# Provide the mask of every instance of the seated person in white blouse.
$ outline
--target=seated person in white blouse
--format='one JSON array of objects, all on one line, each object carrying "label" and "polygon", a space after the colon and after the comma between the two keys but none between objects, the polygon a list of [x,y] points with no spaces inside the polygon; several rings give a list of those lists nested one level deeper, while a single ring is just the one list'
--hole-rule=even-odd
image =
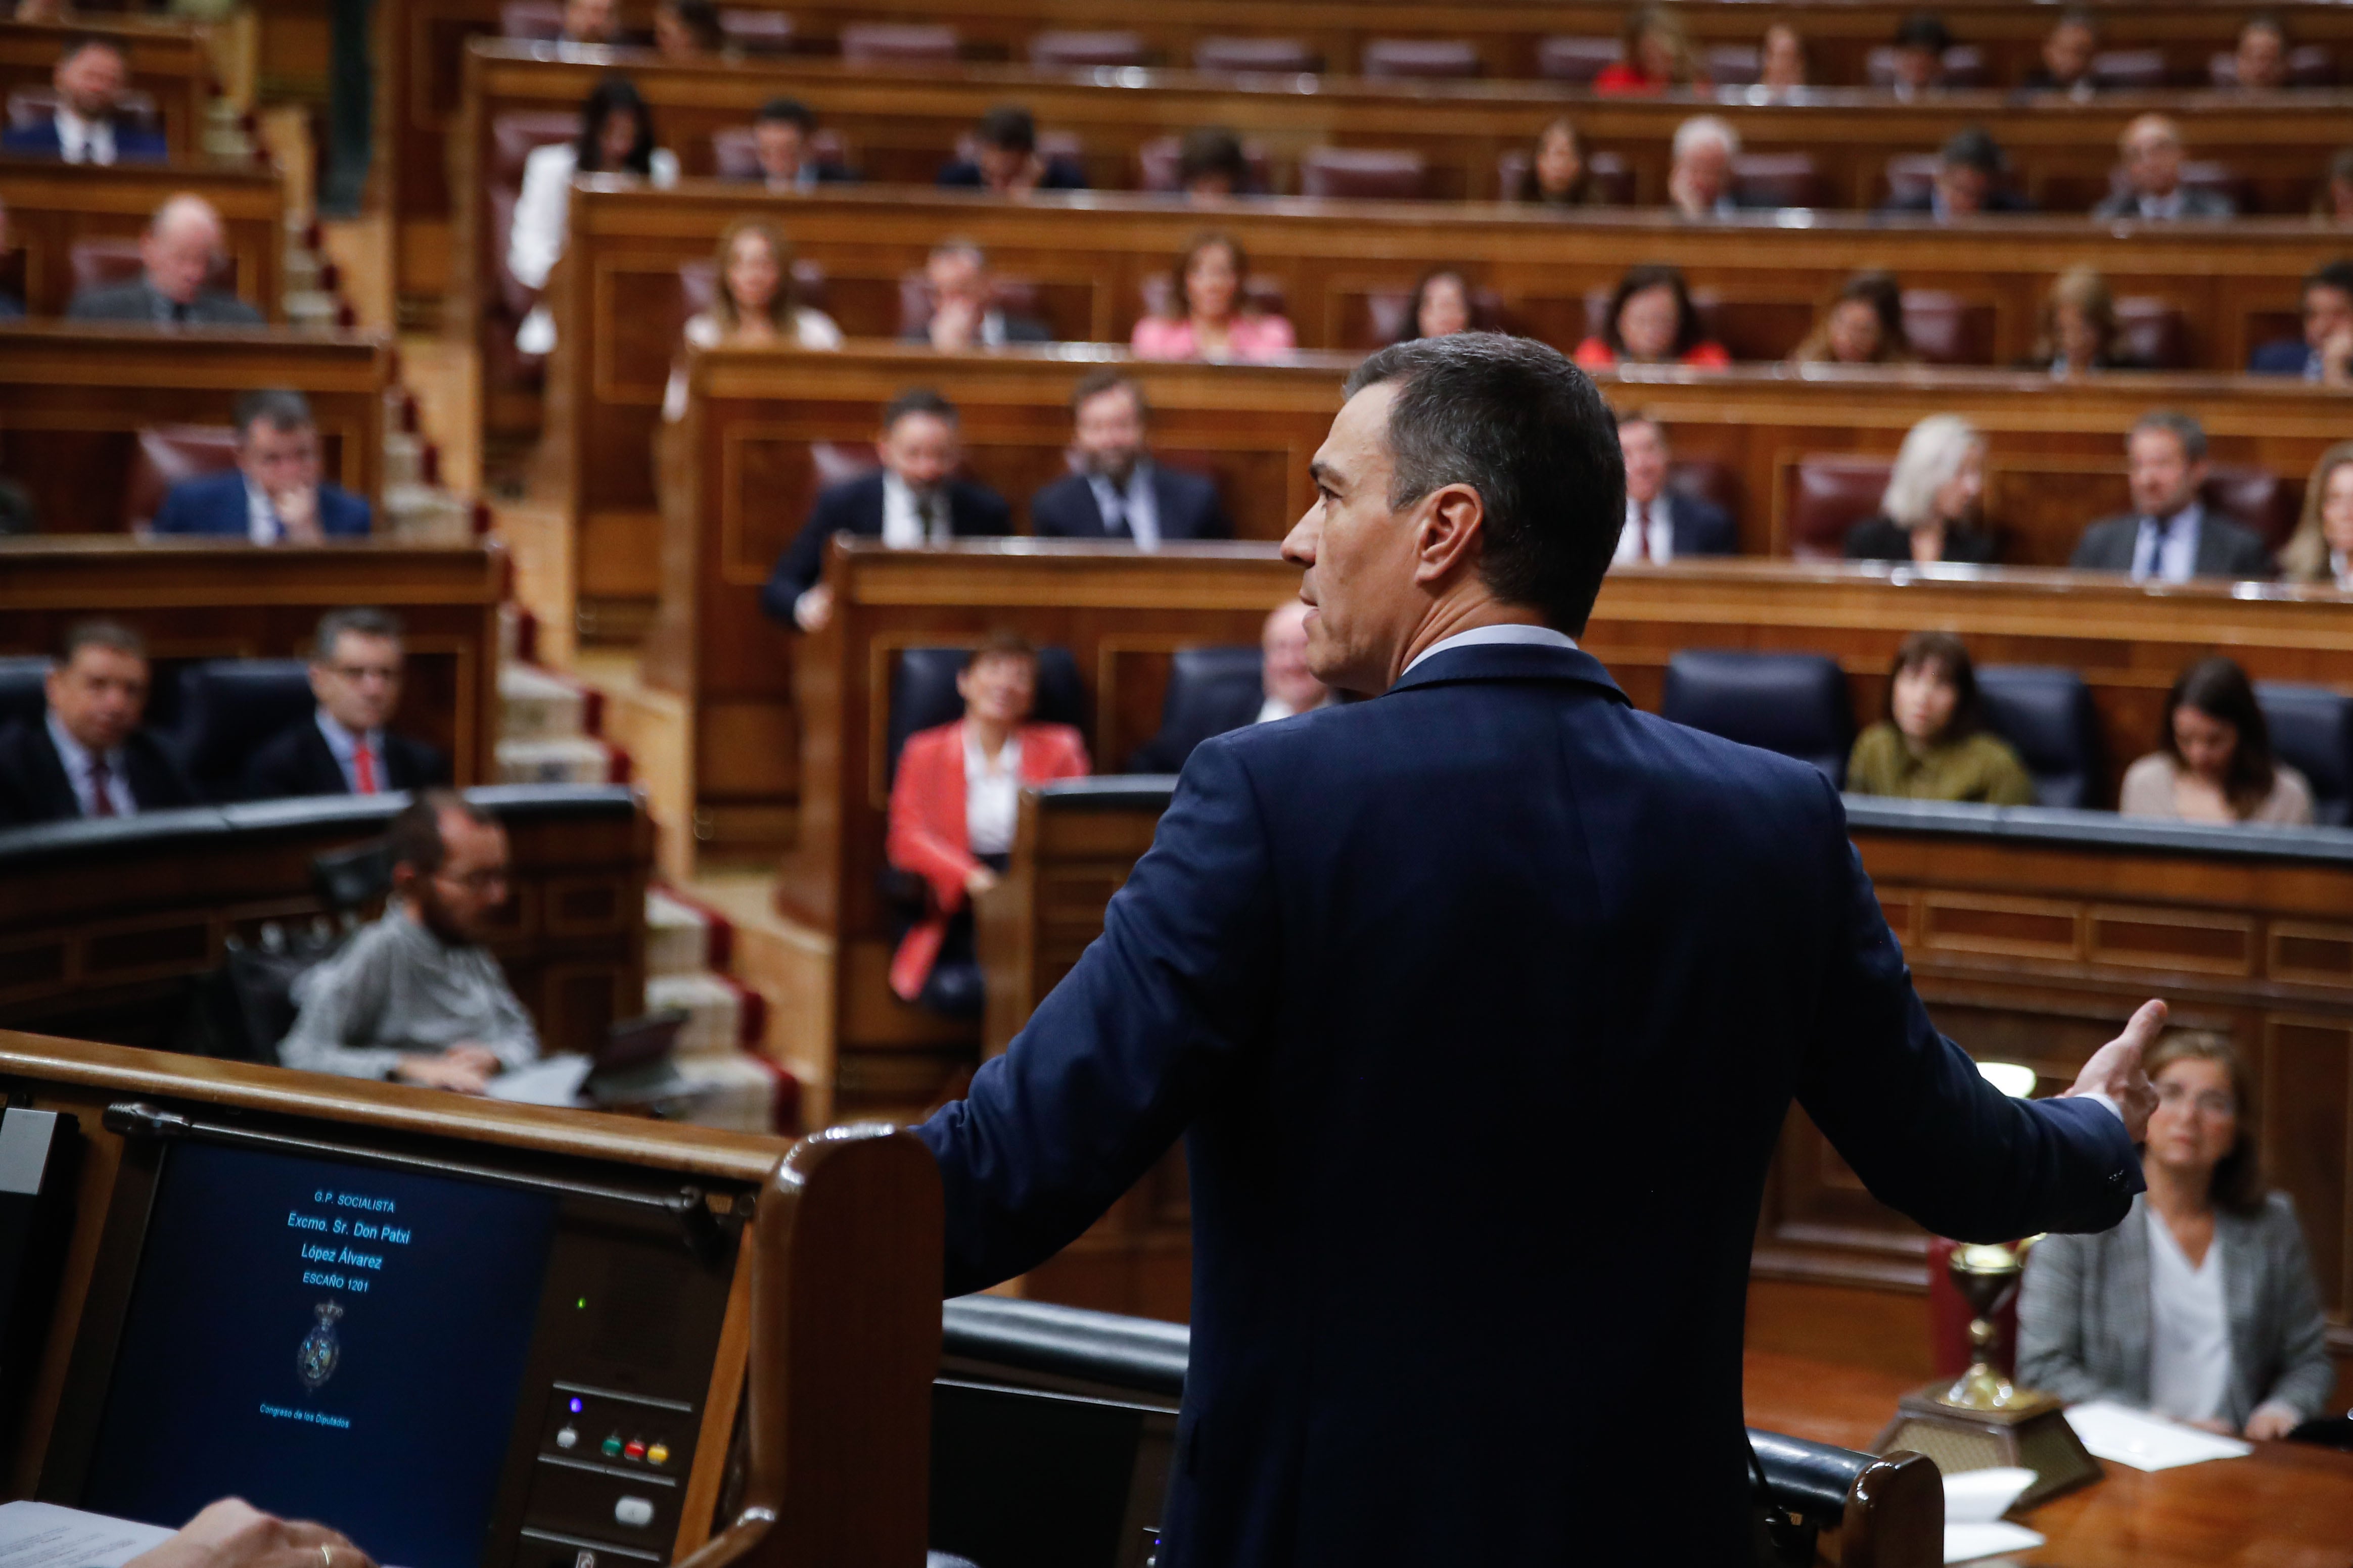
[{"label": "seated person in white blouse", "polygon": [[[712,307],[687,319],[681,333],[686,346],[707,349],[724,342],[777,344],[820,351],[839,350],[844,339],[839,328],[827,314],[800,304],[793,273],[794,252],[779,228],[765,218],[747,217],[733,221],[723,233],[716,250],[717,287]],[[683,362],[674,368],[664,396],[664,418],[674,421],[683,416],[689,394]]]},{"label": "seated person in white blouse", "polygon": [[[681,169],[675,154],[658,147],[647,106],[632,81],[615,74],[600,80],[582,104],[582,130],[576,141],[539,146],[528,155],[510,231],[506,268],[519,284],[541,290],[567,244],[570,186],[575,173],[636,175],[663,188],[676,184]],[[515,343],[526,354],[545,354],[554,348],[556,330],[544,302],[536,304],[518,331]]]},{"label": "seated person in white blouse", "polygon": [[2221,1036],[2176,1030],[2149,1049],[2145,1068],[2158,1090],[2143,1155],[2147,1188],[2120,1226],[2097,1235],[2046,1237],[2031,1252],[2019,1301],[2019,1381],[2072,1402],[2105,1398],[2214,1431],[2260,1440],[2276,1440],[2327,1410],[2336,1375],[2306,1244],[2288,1198],[2262,1185],[2246,1067]]},{"label": "seated person in white blouse", "polygon": [[892,868],[923,877],[928,889],[925,912],[901,940],[890,971],[891,985],[901,998],[951,1016],[979,1018],[983,1001],[969,899],[995,886],[1012,849],[1021,787],[1089,773],[1092,767],[1082,738],[1069,725],[1030,722],[1036,695],[1038,659],[1034,647],[1016,636],[998,636],[970,653],[955,684],[966,708],[963,719],[911,735],[902,752],[889,803],[887,856]]},{"label": "seated person in white blouse", "polygon": [[2126,816],[2282,826],[2310,826],[2314,820],[2313,795],[2306,777],[2274,753],[2264,716],[2243,670],[2233,660],[2217,656],[2192,664],[2178,679],[2168,697],[2159,749],[2136,761],[2124,774],[2118,810]]}]

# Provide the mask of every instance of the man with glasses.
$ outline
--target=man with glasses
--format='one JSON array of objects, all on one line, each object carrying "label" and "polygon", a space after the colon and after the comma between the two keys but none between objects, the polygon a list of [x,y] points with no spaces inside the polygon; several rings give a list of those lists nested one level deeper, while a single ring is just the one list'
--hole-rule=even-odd
[{"label": "man with glasses", "polygon": [[280,732],[256,751],[246,770],[243,793],[249,799],[344,794],[364,795],[445,785],[450,781],[448,759],[434,746],[385,728],[399,705],[403,684],[404,655],[401,622],[385,611],[346,607],[322,616],[313,641],[308,677],[318,704],[311,717]]},{"label": "man with glasses", "polygon": [[382,919],[359,932],[336,956],[306,973],[295,987],[300,1016],[278,1050],[282,1066],[482,1094],[497,1073],[526,1065],[539,1057],[539,1037],[483,940],[508,896],[510,853],[507,837],[493,816],[452,791],[426,791],[395,818],[385,837],[394,889]]}]

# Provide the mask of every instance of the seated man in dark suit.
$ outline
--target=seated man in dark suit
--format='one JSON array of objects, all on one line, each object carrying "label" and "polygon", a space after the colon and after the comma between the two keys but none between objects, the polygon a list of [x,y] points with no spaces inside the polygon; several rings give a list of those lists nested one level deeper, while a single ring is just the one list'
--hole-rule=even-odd
[{"label": "seated man in dark suit", "polygon": [[152,525],[155,533],[245,537],[256,543],[316,543],[326,538],[367,536],[371,526],[370,503],[322,479],[319,435],[306,398],[291,390],[259,390],[240,395],[233,412],[237,437],[237,468],[181,481],[169,491]]},{"label": "seated man in dark suit", "polygon": [[1019,195],[1033,190],[1082,190],[1090,187],[1085,172],[1077,163],[1066,157],[1041,158],[1037,150],[1035,122],[1028,109],[1002,104],[986,111],[976,131],[971,158],[955,160],[942,169],[936,182],[943,187],[981,188],[998,195]]},{"label": "seated man in dark suit", "polygon": [[2252,374],[2297,376],[2310,382],[2339,386],[2353,384],[2353,259],[2339,259],[2318,266],[2303,279],[2300,306],[2304,331],[2300,338],[2274,340],[2257,347],[2247,367]]},{"label": "seated man in dark suit", "polygon": [[51,118],[0,133],[0,152],[21,156],[55,158],[72,163],[161,163],[169,156],[164,134],[119,111],[129,79],[128,64],[121,46],[111,37],[85,37],[69,41],[52,76],[59,102]]},{"label": "seated man in dark suit", "polygon": [[[965,1094],[917,1128],[944,1179],[945,1293],[977,1290],[1052,1257],[1184,1139],[1193,1238],[1191,1334],[1158,1560],[1164,1568],[1574,1563],[1726,1565],[1757,1560],[1740,1385],[1744,1309],[1766,1175],[1792,1104],[1801,1106],[1873,1194],[1942,1234],[1972,1238],[2113,1227],[2143,1182],[2134,1149],[2157,1100],[2139,1061],[2166,1009],[2147,1004],[2061,1098],[2010,1100],[1933,1026],[1853,847],[1836,791],[1810,764],[1684,729],[1635,709],[1599,661],[1577,647],[1624,523],[1620,466],[1609,409],[1567,358],[1535,340],[1463,332],[1384,348],[1356,370],[1311,470],[1317,490],[1283,547],[1302,573],[1311,667],[1332,686],[1376,697],[1203,742],[1092,944]],[[1608,1507],[1560,1511],[1565,1481]]]},{"label": "seated man in dark suit", "polygon": [[273,737],[255,752],[245,771],[242,794],[252,800],[346,794],[362,795],[448,785],[451,780],[448,759],[435,747],[385,728],[399,704],[403,680],[404,655],[401,623],[391,614],[370,607],[330,611],[320,622],[311,651],[310,681],[318,704],[313,715]]},{"label": "seated man in dark suit", "polygon": [[1180,773],[1192,749],[1208,737],[1260,723],[1274,722],[1324,707],[1335,700],[1334,693],[1318,679],[1307,659],[1306,605],[1295,597],[1276,607],[1262,623],[1260,679],[1254,687],[1210,688],[1215,701],[1203,700],[1187,715],[1181,729],[1172,730],[1165,721],[1163,729],[1129,755],[1127,773]]},{"label": "seated man in dark suit", "polygon": [[1002,310],[997,299],[997,288],[985,251],[972,240],[952,237],[934,246],[926,258],[925,279],[933,311],[927,321],[906,331],[902,342],[928,343],[945,353],[1020,342],[1053,342],[1053,333],[1042,321]]},{"label": "seated man in dark suit", "polygon": [[1074,424],[1071,455],[1078,471],[1040,489],[1030,500],[1032,531],[1042,537],[1131,540],[1142,551],[1155,551],[1163,541],[1230,539],[1232,531],[1214,481],[1154,462],[1146,444],[1150,410],[1141,387],[1123,372],[1106,367],[1082,379],[1071,398]]},{"label": "seated man in dark suit", "polygon": [[262,312],[232,293],[205,287],[206,279],[223,253],[224,231],[218,215],[207,201],[190,193],[171,196],[156,212],[141,241],[143,276],[132,283],[89,288],[77,293],[69,305],[69,319],[173,325],[264,325]]},{"label": "seated man in dark suit", "polygon": [[1994,213],[2031,212],[2031,205],[2002,184],[2007,161],[1997,141],[1981,127],[1967,127],[1952,135],[1941,148],[1936,179],[1926,190],[1893,197],[1879,209],[1882,213],[1933,215],[1938,222]]},{"label": "seated man in dark suit", "polygon": [[2257,534],[2206,508],[2199,494],[2211,471],[2203,428],[2189,415],[2161,410],[2143,416],[2127,435],[2127,463],[2133,513],[2093,523],[2084,532],[2069,563],[2075,568],[2129,573],[2135,581],[2184,582],[2195,577],[2267,579],[2276,571],[2271,553]]},{"label": "seated man in dark suit", "polygon": [[1729,556],[1738,551],[1736,530],[1728,513],[1704,499],[1675,491],[1667,484],[1672,454],[1666,429],[1648,413],[1633,411],[1619,418],[1618,437],[1625,473],[1626,521],[1617,542],[1614,561],[1666,563],[1683,556]]},{"label": "seated man in dark suit", "polygon": [[113,817],[196,804],[196,795],[175,758],[157,738],[141,727],[151,681],[144,640],[129,627],[109,621],[90,619],[70,626],[46,683],[47,712],[41,723],[18,722],[0,734],[0,828],[83,817]]},{"label": "seated man in dark suit", "polygon": [[856,182],[856,174],[839,163],[819,160],[810,146],[818,128],[814,112],[799,100],[781,96],[764,103],[752,127],[759,170],[746,178],[758,180],[771,192],[807,191],[822,184]]},{"label": "seated man in dark suit", "polygon": [[2183,184],[2180,176],[2186,153],[2179,129],[2172,119],[2155,113],[2141,115],[2129,123],[2118,143],[2126,184],[2094,206],[2090,215],[2099,219],[2133,218],[2158,220],[2229,218],[2236,213],[2232,199],[2216,191]]},{"label": "seated man in dark suit", "polygon": [[838,533],[881,540],[894,548],[913,548],[959,538],[1010,534],[1011,514],[1004,500],[984,486],[954,476],[962,458],[957,410],[945,397],[926,387],[903,392],[885,408],[876,448],[880,470],[830,487],[820,494],[804,528],[779,558],[761,597],[763,611],[775,620],[807,632],[821,629],[830,618],[831,589],[820,582],[828,542]]}]

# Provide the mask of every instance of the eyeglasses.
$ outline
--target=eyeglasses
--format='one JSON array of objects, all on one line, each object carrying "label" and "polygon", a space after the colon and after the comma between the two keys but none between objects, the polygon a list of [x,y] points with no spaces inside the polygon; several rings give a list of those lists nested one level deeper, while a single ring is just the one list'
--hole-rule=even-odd
[{"label": "eyeglasses", "polygon": [[327,667],[332,674],[345,680],[356,682],[373,678],[388,682],[398,680],[402,673],[400,665],[353,665],[337,663]]},{"label": "eyeglasses", "polygon": [[434,872],[436,879],[473,892],[483,893],[504,889],[510,880],[510,872],[504,868],[492,868],[469,873],[462,877],[452,876],[445,871]]},{"label": "eyeglasses", "polygon": [[2203,1091],[2192,1097],[2185,1088],[2178,1084],[2161,1083],[2158,1087],[2158,1096],[2160,1106],[2176,1109],[2188,1102],[2201,1113],[2218,1118],[2236,1115],[2236,1108],[2234,1097],[2219,1090]]}]

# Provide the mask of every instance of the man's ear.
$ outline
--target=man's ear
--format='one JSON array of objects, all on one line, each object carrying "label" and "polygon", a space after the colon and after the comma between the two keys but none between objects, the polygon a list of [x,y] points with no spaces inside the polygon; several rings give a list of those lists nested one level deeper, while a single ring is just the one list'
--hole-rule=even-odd
[{"label": "man's ear", "polygon": [[1483,549],[1485,518],[1482,498],[1472,486],[1459,483],[1441,487],[1418,504],[1422,515],[1418,524],[1416,584],[1433,588],[1443,585],[1465,570],[1475,570]]}]

